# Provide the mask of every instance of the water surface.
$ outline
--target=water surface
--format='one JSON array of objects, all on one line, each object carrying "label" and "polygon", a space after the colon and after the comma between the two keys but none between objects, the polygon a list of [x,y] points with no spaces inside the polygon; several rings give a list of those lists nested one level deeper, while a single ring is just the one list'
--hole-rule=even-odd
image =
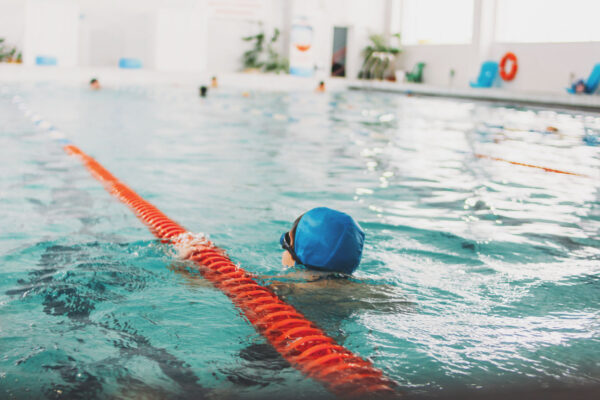
[{"label": "water surface", "polygon": [[[83,88],[40,83],[6,86],[0,98],[0,210],[0,387],[5,397],[62,398],[261,397],[289,393],[306,398],[328,395],[322,387],[294,370],[272,350],[224,295],[210,286],[158,242],[127,208],[110,195],[82,166],[10,102],[14,94],[145,198],[193,232],[205,232],[238,262],[348,348],[368,358],[411,394],[470,389],[574,387],[600,383],[600,151],[589,138],[599,136],[600,118],[596,115],[367,92],[307,93],[253,92],[248,99],[235,90],[218,89],[202,100],[190,89],[175,87],[108,87],[96,93]],[[322,205],[346,211],[357,219],[368,235],[362,264],[353,280],[319,280],[302,270],[281,268],[278,238],[300,213]],[[589,177],[565,175],[479,158],[479,154],[583,174]]]}]

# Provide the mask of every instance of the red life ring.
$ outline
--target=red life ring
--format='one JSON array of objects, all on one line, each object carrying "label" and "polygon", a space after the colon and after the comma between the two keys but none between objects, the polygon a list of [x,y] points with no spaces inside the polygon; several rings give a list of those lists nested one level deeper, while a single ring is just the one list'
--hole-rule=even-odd
[{"label": "red life ring", "polygon": [[[502,57],[500,64],[500,74],[501,78],[505,81],[510,81],[514,79],[517,73],[518,69],[517,57],[514,53],[508,52]],[[506,64],[510,59],[512,67],[508,73],[505,69]]]}]

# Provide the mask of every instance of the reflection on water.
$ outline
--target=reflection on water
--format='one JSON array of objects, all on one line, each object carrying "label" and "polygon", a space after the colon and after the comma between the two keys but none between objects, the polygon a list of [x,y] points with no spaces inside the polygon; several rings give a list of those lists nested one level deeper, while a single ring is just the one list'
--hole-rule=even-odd
[{"label": "reflection on water", "polygon": [[[599,146],[592,139],[600,133],[600,117],[593,115],[364,92],[314,93],[255,93],[249,97],[222,88],[199,100],[193,90],[163,86],[108,88],[98,93],[41,83],[8,88],[21,94],[31,106],[143,196],[193,232],[205,232],[245,268],[345,346],[370,359],[413,396],[464,393],[504,393],[518,387],[523,393],[600,385],[600,168]],[[0,387],[14,397],[127,398],[267,397],[296,392],[307,398],[328,396],[325,390],[289,367],[256,333],[225,296],[204,281],[189,263],[180,260],[154,239],[128,210],[109,196],[87,172],[10,104],[9,95],[0,96],[0,118],[6,123],[0,131],[0,200],[4,228],[0,232]],[[299,214],[321,204],[353,214],[367,234],[362,265],[354,278],[332,277],[299,269],[285,270],[280,265],[279,236]],[[590,178],[559,174],[493,160],[502,159],[582,174]]]}]

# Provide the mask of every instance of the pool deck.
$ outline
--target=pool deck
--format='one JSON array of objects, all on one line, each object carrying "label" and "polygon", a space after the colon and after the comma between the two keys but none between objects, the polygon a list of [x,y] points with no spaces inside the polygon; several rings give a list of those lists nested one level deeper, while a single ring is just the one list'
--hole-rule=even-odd
[{"label": "pool deck", "polygon": [[[360,90],[369,90],[426,96],[447,97],[472,100],[497,102],[505,104],[523,104],[543,107],[572,109],[584,111],[600,112],[600,95],[574,95],[566,93],[547,93],[519,92],[496,88],[445,87],[423,84],[416,84],[381,81],[334,78],[325,78],[328,90],[333,92],[347,89]],[[21,82],[35,82],[46,81],[87,86],[90,77],[96,77],[107,87],[122,84],[144,85],[167,84],[196,89],[200,85],[210,83],[210,75],[206,71],[190,72],[163,72],[144,69],[136,70],[126,70],[110,67],[80,67],[74,68],[58,67],[37,67],[2,63],[0,67],[0,83]],[[236,88],[243,90],[254,90],[275,89],[279,91],[314,91],[320,78],[314,77],[306,78],[287,75],[232,73],[221,73],[218,78],[223,87]]]},{"label": "pool deck", "polygon": [[497,88],[460,88],[433,86],[425,84],[402,83],[379,81],[354,81],[348,84],[348,89],[361,90],[371,90],[407,94],[414,94],[428,96],[447,97],[508,103],[512,103],[553,107],[558,108],[580,109],[591,111],[600,111],[600,95],[575,95],[566,93],[533,93],[509,91]]}]

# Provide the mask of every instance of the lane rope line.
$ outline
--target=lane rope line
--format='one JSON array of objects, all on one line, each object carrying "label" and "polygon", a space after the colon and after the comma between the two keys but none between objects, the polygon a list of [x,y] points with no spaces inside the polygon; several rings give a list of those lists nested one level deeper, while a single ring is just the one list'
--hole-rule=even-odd
[{"label": "lane rope line", "polygon": [[475,156],[480,159],[486,159],[508,163],[515,165],[544,170],[544,171],[549,172],[569,175],[590,178],[590,176],[583,174],[565,171],[550,168],[546,167],[529,164],[513,161],[507,160],[502,158],[494,157],[488,155],[478,154],[476,152]]},{"label": "lane rope line", "polygon": [[[244,314],[257,331],[294,367],[309,377],[320,382],[334,394],[347,397],[374,396],[398,396],[397,384],[386,376],[368,360],[362,358],[339,344],[292,306],[280,299],[272,290],[257,283],[250,273],[233,263],[224,250],[216,246],[206,238],[200,239],[163,213],[114,176],[98,162],[77,147],[61,134],[55,136],[67,154],[77,157],[97,180],[101,182],[109,193],[130,207],[136,215],[156,237],[180,250],[187,251],[187,258],[196,264],[201,275],[224,293]],[[43,130],[55,131],[51,124],[45,123]],[[17,102],[24,113],[27,108],[19,98]],[[44,122],[37,114],[32,120]]]}]

